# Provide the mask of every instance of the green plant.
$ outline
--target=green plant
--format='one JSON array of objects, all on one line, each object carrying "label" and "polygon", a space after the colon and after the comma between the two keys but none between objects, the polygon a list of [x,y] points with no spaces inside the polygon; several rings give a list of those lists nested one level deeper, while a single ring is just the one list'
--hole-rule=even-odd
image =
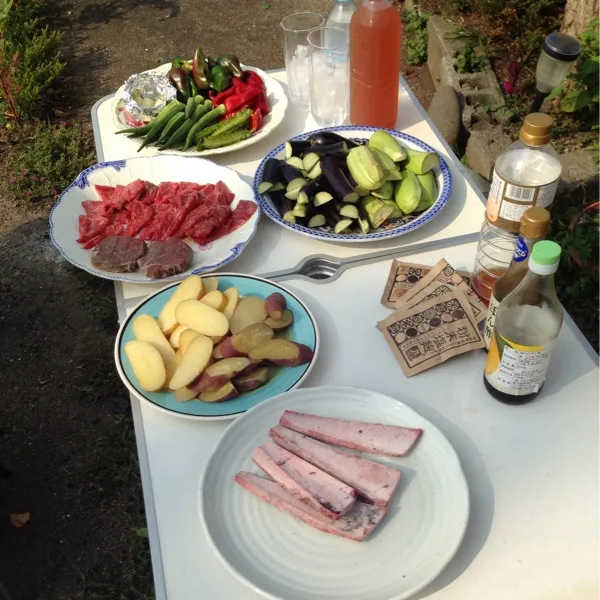
[{"label": "green plant", "polygon": [[594,129],[598,129],[598,117],[600,97],[600,63],[599,50],[600,38],[598,32],[600,19],[596,18],[588,23],[588,27],[581,37],[581,54],[575,71],[569,74],[566,81],[558,86],[545,98],[549,101],[560,97],[559,104],[560,110],[566,113],[579,113],[587,121],[589,126]]},{"label": "green plant", "polygon": [[423,64],[427,59],[427,46],[428,42],[427,31],[427,22],[431,16],[430,13],[414,10],[405,13],[404,18],[405,25],[404,32],[404,43],[407,53],[407,63],[410,65],[416,65]]},{"label": "green plant", "polygon": [[27,200],[43,200],[57,196],[83,170],[95,162],[95,155],[90,141],[80,125],[69,125],[65,122],[53,125],[43,122],[23,125],[20,138],[3,157],[3,172],[0,178],[0,190],[7,199],[18,201]]},{"label": "green plant", "polygon": [[485,65],[485,57],[482,55],[476,52],[473,41],[469,38],[465,43],[462,49],[458,51],[455,58],[456,62],[456,71],[461,74],[466,73],[471,73],[482,70]]},{"label": "green plant", "polygon": [[19,124],[21,119],[42,116],[49,105],[49,93],[56,79],[64,69],[65,63],[61,60],[59,51],[63,35],[44,26],[40,14],[42,5],[36,0],[21,0],[15,5],[3,0],[4,4],[0,4],[0,79],[3,83],[0,89],[0,120],[6,123],[9,119]]}]

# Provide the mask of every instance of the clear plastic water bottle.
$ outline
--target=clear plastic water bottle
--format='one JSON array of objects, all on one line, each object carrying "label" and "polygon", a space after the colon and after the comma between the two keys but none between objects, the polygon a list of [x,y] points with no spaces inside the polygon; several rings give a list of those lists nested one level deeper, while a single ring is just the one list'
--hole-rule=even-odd
[{"label": "clear plastic water bottle", "polygon": [[329,16],[326,25],[328,27],[335,27],[349,31],[350,20],[356,9],[353,0],[336,0],[336,3]]}]

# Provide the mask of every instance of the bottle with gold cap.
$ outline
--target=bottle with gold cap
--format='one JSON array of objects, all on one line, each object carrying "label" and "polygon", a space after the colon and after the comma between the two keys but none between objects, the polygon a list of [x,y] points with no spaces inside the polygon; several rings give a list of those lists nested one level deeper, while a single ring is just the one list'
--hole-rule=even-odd
[{"label": "bottle with gold cap", "polygon": [[486,211],[487,218],[494,225],[508,232],[518,233],[521,219],[527,209],[533,206],[548,208],[553,202],[561,173],[561,165],[556,152],[550,144],[552,124],[552,118],[548,115],[541,113],[528,114],[520,131],[519,140],[508,147],[496,160]]},{"label": "bottle with gold cap", "polygon": [[550,226],[551,218],[549,211],[541,207],[531,207],[526,210],[521,220],[519,234],[511,263],[507,270],[494,284],[489,303],[488,313],[483,334],[486,349],[489,349],[496,318],[497,310],[500,303],[508,294],[512,292],[523,279],[527,273],[529,258],[535,243],[544,239]]}]

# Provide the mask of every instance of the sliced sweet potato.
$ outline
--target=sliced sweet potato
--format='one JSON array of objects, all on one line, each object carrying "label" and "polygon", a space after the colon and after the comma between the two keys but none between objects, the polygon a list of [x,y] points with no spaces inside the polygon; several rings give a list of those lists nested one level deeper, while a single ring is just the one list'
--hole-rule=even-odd
[{"label": "sliced sweet potato", "polygon": [[263,342],[271,339],[275,336],[273,330],[263,323],[254,323],[241,331],[226,339],[221,346],[221,353],[224,358],[248,355],[251,349],[257,346]]},{"label": "sliced sweet potato", "polygon": [[232,320],[231,319],[239,302],[239,292],[236,287],[232,287],[225,290],[224,294],[227,300],[227,303],[223,311],[228,320]]},{"label": "sliced sweet potato", "polygon": [[124,349],[125,353],[130,362],[141,389],[151,392],[161,389],[165,382],[166,376],[166,371],[164,362],[157,348],[150,343],[145,341],[136,340],[126,343]]},{"label": "sliced sweet potato", "polygon": [[240,301],[229,323],[229,328],[232,334],[236,334],[252,324],[262,322],[267,316],[264,300],[255,296],[249,296]]},{"label": "sliced sweet potato", "polygon": [[173,392],[176,400],[180,402],[186,402],[191,400],[197,397],[198,394],[199,393],[186,387],[178,389]]},{"label": "sliced sweet potato", "polygon": [[250,373],[236,377],[233,382],[238,392],[242,393],[252,391],[264,385],[269,379],[269,367],[261,367]]},{"label": "sliced sweet potato", "polygon": [[181,301],[189,299],[200,299],[204,293],[204,286],[203,281],[199,275],[191,275],[181,282],[165,305],[163,307],[157,319],[160,327],[165,336],[169,336],[176,328],[178,324],[175,313],[176,307]]},{"label": "sliced sweet potato", "polygon": [[132,329],[136,339],[140,341],[144,341],[153,345],[159,352],[165,365],[171,360],[175,352],[161,330],[157,322],[152,316],[145,314],[141,314],[133,319],[132,324]]},{"label": "sliced sweet potato", "polygon": [[192,340],[197,337],[201,335],[197,332],[191,329],[187,329],[187,330],[183,332],[180,336],[179,341],[179,348],[183,354],[187,349]]},{"label": "sliced sweet potato", "polygon": [[249,354],[249,358],[260,360],[267,360],[279,366],[293,367],[308,363],[313,359],[314,351],[305,345],[283,339],[276,338],[264,342],[252,349]]},{"label": "sliced sweet potato", "polygon": [[294,319],[293,314],[290,310],[286,309],[283,312],[280,318],[276,319],[269,317],[264,321],[265,324],[275,331],[283,330],[291,325]]},{"label": "sliced sweet potato", "polygon": [[250,360],[241,356],[236,358],[227,358],[216,362],[207,367],[202,374],[187,387],[197,392],[216,391],[226,383],[241,373],[249,364]]},{"label": "sliced sweet potato", "polygon": [[268,296],[265,300],[265,305],[268,316],[273,319],[277,320],[281,319],[284,310],[286,309],[287,305],[285,298],[282,294],[278,292],[274,292]]},{"label": "sliced sweet potato", "polygon": [[198,377],[210,363],[213,347],[212,341],[207,336],[200,335],[191,341],[188,347],[183,354],[183,358],[177,367],[169,383],[169,389],[174,390],[188,386],[192,381]]},{"label": "sliced sweet potato", "polygon": [[176,309],[176,318],[179,323],[187,326],[191,329],[206,336],[221,336],[227,334],[229,327],[229,323],[226,317],[220,312],[198,300],[189,299],[179,303]]},{"label": "sliced sweet potato", "polygon": [[169,338],[169,342],[172,348],[177,349],[180,345],[180,337],[183,332],[189,329],[189,328],[183,325],[178,325]]},{"label": "sliced sweet potato", "polygon": [[218,289],[218,278],[214,277],[210,277],[212,278],[205,278],[203,281],[205,290],[205,294],[210,292]]},{"label": "sliced sweet potato", "polygon": [[231,382],[227,382],[227,383],[217,390],[212,392],[204,392],[199,395],[199,399],[203,401],[208,403],[224,401],[230,399],[237,397],[239,394],[237,390]]},{"label": "sliced sweet potato", "polygon": [[222,353],[222,347],[225,342],[228,338],[225,338],[225,340],[217,345],[215,346],[214,346],[212,355],[214,359],[219,360],[223,360],[221,359],[225,358]]},{"label": "sliced sweet potato", "polygon": [[227,336],[225,335],[223,336],[210,336],[212,341],[215,346],[219,344],[225,340]]},{"label": "sliced sweet potato", "polygon": [[249,363],[247,367],[240,373],[240,377],[242,375],[247,375],[254,372],[262,366],[264,366],[262,360],[252,359],[249,358]]},{"label": "sliced sweet potato", "polygon": [[223,292],[216,290],[214,290],[204,295],[200,301],[222,313],[227,303],[227,299]]}]

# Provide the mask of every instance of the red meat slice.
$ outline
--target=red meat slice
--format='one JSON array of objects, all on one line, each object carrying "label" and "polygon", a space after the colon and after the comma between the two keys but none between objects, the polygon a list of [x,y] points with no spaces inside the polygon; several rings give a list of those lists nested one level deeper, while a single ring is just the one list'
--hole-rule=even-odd
[{"label": "red meat slice", "polygon": [[242,200],[234,210],[227,222],[215,231],[214,230],[206,241],[206,243],[214,241],[234,231],[240,227],[256,212],[257,206],[254,202]]},{"label": "red meat slice", "polygon": [[151,221],[154,214],[154,209],[152,206],[148,206],[142,202],[131,202],[129,206],[130,210],[128,216],[129,220],[126,234],[130,237],[134,237]]},{"label": "red meat slice", "polygon": [[80,243],[85,243],[102,233],[108,226],[111,220],[110,216],[101,215],[92,217],[84,216],[79,217],[80,236],[77,241]]},{"label": "red meat slice", "polygon": [[215,186],[215,191],[225,196],[225,199],[228,206],[230,205],[234,198],[234,194],[230,191],[226,184],[219,180]]},{"label": "red meat slice", "polygon": [[107,201],[110,202],[115,191],[115,187],[111,186],[95,185],[95,189],[101,200],[103,202]]}]

